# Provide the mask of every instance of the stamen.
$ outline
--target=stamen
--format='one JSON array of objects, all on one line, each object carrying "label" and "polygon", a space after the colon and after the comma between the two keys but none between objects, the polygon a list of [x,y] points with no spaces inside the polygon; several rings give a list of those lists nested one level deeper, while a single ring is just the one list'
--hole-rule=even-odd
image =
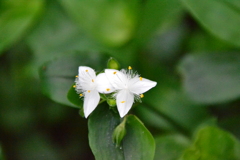
[{"label": "stamen", "polygon": [[127,101],[121,101],[121,103],[125,103]]},{"label": "stamen", "polygon": [[140,98],[143,98],[145,96],[142,94],[140,94]]},{"label": "stamen", "polygon": [[114,74],[118,73],[116,72],[116,71],[112,73]]},{"label": "stamen", "polygon": [[88,70],[85,71],[88,72]]},{"label": "stamen", "polygon": [[86,92],[90,93],[92,91],[89,90]]},{"label": "stamen", "polygon": [[73,88],[76,88],[76,85],[73,85]]},{"label": "stamen", "polygon": [[141,77],[139,77],[139,78],[141,82],[143,78]]},{"label": "stamen", "polygon": [[82,97],[83,95],[84,94],[80,94],[78,95]]},{"label": "stamen", "polygon": [[131,70],[132,68],[133,67],[129,66],[128,69]]},{"label": "stamen", "polygon": [[108,89],[107,87],[106,91],[110,91],[109,87]]},{"label": "stamen", "polygon": [[92,82],[94,82],[94,79],[92,79]]},{"label": "stamen", "polygon": [[74,76],[77,78],[78,76],[79,75]]}]

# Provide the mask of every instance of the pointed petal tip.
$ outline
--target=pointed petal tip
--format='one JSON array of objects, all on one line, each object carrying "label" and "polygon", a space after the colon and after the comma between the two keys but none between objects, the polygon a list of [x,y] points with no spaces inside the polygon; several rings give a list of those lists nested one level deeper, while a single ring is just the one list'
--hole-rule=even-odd
[{"label": "pointed petal tip", "polygon": [[128,113],[123,113],[119,112],[120,117],[122,118]]},{"label": "pointed petal tip", "polygon": [[93,111],[94,111],[98,104],[100,100],[100,96],[98,92],[94,90],[93,89],[90,93],[86,92],[85,94],[84,101],[84,113],[86,119]]}]

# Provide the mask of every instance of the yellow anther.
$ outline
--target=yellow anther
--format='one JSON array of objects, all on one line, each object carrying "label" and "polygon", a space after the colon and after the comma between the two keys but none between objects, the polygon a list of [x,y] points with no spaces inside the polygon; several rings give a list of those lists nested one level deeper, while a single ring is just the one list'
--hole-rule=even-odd
[{"label": "yellow anther", "polygon": [[84,94],[80,94],[78,95],[82,97],[83,95]]},{"label": "yellow anther", "polygon": [[90,93],[92,91],[89,90],[86,92]]},{"label": "yellow anther", "polygon": [[116,71],[112,73],[114,74],[118,73],[116,72]]},{"label": "yellow anther", "polygon": [[143,78],[141,77],[139,77],[139,78],[141,82]]},{"label": "yellow anther", "polygon": [[77,78],[78,76],[79,75],[74,76]]},{"label": "yellow anther", "polygon": [[76,88],[76,85],[73,85],[73,88]]},{"label": "yellow anther", "polygon": [[85,71],[88,72],[88,70]]},{"label": "yellow anther", "polygon": [[129,66],[128,69],[131,70],[132,68],[133,67]]},{"label": "yellow anther", "polygon": [[121,101],[121,103],[125,103],[127,101]]},{"label": "yellow anther", "polygon": [[143,98],[145,96],[142,94],[140,94],[140,98]]},{"label": "yellow anther", "polygon": [[92,82],[94,82],[94,79],[92,79]]},{"label": "yellow anther", "polygon": [[108,89],[107,87],[106,91],[110,91],[109,87]]}]

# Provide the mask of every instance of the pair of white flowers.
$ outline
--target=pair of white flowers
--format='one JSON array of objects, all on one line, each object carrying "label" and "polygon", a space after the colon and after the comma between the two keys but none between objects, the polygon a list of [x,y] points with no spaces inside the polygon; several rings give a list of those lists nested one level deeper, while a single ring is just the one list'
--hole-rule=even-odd
[{"label": "pair of white flowers", "polygon": [[132,73],[131,67],[127,70],[122,69],[121,71],[113,69],[105,69],[104,73],[99,73],[101,74],[96,75],[95,71],[91,68],[86,66],[80,66],[78,70],[78,75],[75,81],[76,85],[76,89],[77,93],[84,97],[84,114],[86,118],[90,115],[92,111],[96,108],[100,100],[100,96],[99,93],[107,94],[114,93],[112,97],[116,99],[117,108],[121,117],[125,116],[131,108],[131,107],[134,102],[134,98],[143,98],[143,93],[156,86],[157,83],[153,81],[141,77],[136,73]]}]

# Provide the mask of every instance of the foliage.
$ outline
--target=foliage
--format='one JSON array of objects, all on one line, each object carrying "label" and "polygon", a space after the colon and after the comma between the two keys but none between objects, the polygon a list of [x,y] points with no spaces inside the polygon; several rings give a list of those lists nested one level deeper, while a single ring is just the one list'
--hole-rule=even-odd
[{"label": "foliage", "polygon": [[[42,0],[0,0],[0,114],[0,147],[0,159],[40,159],[63,160],[67,159],[126,160],[210,160],[240,160],[240,146],[239,142],[240,134],[239,126],[240,84],[240,0],[151,0],[147,1],[141,0],[71,0],[67,1],[61,0],[46,1]],[[96,73],[102,73],[106,68],[127,69],[129,65],[142,76],[157,82],[157,86],[145,93],[143,98],[135,102],[131,110],[124,118],[120,118],[116,106],[116,102],[113,96],[101,94],[101,102],[88,118],[84,119],[83,104],[84,98],[80,98],[74,88],[74,84],[79,66],[88,66],[95,69]]]}]

